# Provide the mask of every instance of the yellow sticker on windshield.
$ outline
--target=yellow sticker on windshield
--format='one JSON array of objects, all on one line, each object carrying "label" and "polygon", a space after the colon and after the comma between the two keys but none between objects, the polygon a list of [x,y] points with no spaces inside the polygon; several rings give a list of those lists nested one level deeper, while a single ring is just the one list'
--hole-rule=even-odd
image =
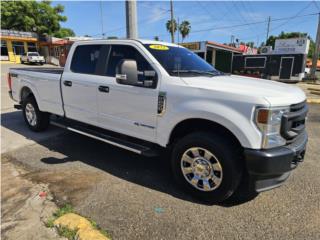
[{"label": "yellow sticker on windshield", "polygon": [[169,50],[169,47],[168,47],[164,45],[150,45],[149,47],[152,49],[159,50],[163,50],[164,51]]}]

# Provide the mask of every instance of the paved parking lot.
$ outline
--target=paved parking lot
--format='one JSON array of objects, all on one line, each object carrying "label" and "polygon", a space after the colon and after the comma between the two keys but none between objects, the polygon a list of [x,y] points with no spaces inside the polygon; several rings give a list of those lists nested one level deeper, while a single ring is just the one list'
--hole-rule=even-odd
[{"label": "paved parking lot", "polygon": [[221,205],[207,205],[195,201],[181,191],[174,183],[170,172],[169,163],[165,156],[154,158],[146,158],[73,133],[62,131],[52,127],[46,132],[39,135],[30,133],[25,126],[20,112],[12,109],[4,87],[4,72],[6,68],[2,66],[1,80],[2,92],[2,124],[1,128],[4,157],[10,162],[23,167],[26,172],[23,177],[34,182],[47,184],[57,203],[70,202],[80,214],[91,218],[110,232],[114,239],[314,239],[320,239],[320,138],[320,105],[310,105],[310,112],[308,122],[309,142],[305,162],[298,167],[282,187],[260,194],[253,200],[241,203],[237,202]]}]

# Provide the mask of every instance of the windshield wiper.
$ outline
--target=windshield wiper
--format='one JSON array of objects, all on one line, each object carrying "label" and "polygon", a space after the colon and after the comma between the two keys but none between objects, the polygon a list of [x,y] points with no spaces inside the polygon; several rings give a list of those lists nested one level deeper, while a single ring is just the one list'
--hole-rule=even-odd
[{"label": "windshield wiper", "polygon": [[219,72],[215,73],[210,71],[192,70],[173,70],[170,72],[175,73],[193,73],[200,74],[204,74],[212,76],[216,76],[221,74]]}]

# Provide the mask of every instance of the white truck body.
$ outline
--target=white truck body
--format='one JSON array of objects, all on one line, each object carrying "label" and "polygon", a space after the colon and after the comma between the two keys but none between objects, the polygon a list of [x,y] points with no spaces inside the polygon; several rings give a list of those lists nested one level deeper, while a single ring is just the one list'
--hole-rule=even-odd
[{"label": "white truck body", "polygon": [[[167,147],[170,142],[170,137],[176,126],[185,121],[192,119],[202,119],[222,126],[233,134],[240,143],[243,149],[263,150],[263,134],[255,122],[256,108],[264,108],[269,109],[281,107],[287,107],[304,102],[306,97],[303,91],[295,86],[272,81],[231,75],[186,75],[180,74],[176,76],[171,75],[150,51],[145,46],[164,46],[163,49],[183,47],[167,43],[141,40],[96,40],[76,42],[72,46],[64,69],[38,69],[33,70],[15,69],[10,69],[13,100],[20,103],[24,100],[23,89],[28,88],[34,96],[40,111],[46,112],[77,121],[153,143],[162,147]],[[157,75],[157,85],[153,88],[120,84],[114,76],[78,73],[71,70],[74,53],[78,46],[86,45],[131,46],[139,52],[153,68]],[[157,114],[157,109],[160,93],[165,93],[164,113]],[[107,89],[107,93],[99,90],[104,85]],[[66,86],[64,82],[71,82],[72,86]]]}]

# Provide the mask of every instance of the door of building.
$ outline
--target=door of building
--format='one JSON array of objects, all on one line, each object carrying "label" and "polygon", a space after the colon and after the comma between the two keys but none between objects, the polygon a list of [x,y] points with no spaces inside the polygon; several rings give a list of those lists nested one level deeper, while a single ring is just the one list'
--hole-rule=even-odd
[{"label": "door of building", "polygon": [[282,57],[281,59],[280,66],[279,79],[282,80],[286,80],[291,78],[292,72],[293,67],[294,59],[293,57]]}]

